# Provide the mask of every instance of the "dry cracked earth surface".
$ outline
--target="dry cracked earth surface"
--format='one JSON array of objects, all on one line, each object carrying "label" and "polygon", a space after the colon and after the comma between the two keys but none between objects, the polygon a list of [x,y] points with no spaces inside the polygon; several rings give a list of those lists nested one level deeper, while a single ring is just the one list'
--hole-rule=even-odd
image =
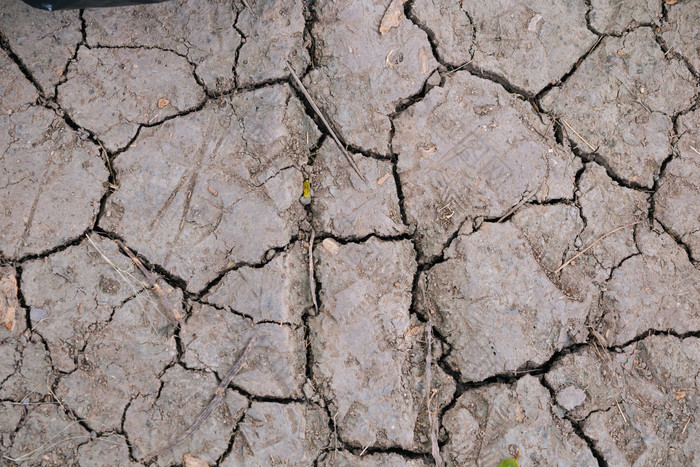
[{"label": "dry cracked earth surface", "polygon": [[[352,466],[493,465],[515,456],[521,465],[690,466],[700,462],[700,0],[495,0],[333,0],[180,0],[149,6],[45,12],[6,0],[0,12],[0,464],[28,466],[214,466],[283,465]],[[340,140],[337,144],[305,92],[331,123]],[[340,145],[347,150],[359,170],[352,170]]]}]

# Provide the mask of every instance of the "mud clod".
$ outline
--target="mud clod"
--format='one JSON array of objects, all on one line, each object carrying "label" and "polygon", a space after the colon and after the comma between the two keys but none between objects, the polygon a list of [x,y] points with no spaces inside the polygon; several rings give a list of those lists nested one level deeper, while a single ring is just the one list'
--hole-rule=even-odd
[{"label": "mud clod", "polygon": [[700,145],[700,110],[679,117],[679,128],[680,138],[677,145],[678,156],[673,159],[667,164],[658,184],[658,189],[654,197],[655,205],[655,216],[664,226],[672,231],[680,241],[687,245],[695,261],[700,260],[700,214],[696,208],[700,202]]},{"label": "mud clod", "polygon": [[232,452],[220,464],[225,467],[232,467],[240,465],[263,465],[267,464],[298,465],[309,465],[317,458],[328,439],[328,420],[324,411],[317,407],[297,403],[283,404],[271,402],[253,402],[246,412],[234,439]]},{"label": "mud clod", "polygon": [[[421,278],[421,285],[427,295],[428,305],[435,313],[435,326],[452,348],[446,360],[459,371],[463,381],[480,381],[501,373],[514,373],[528,366],[540,366],[561,348],[585,341],[587,334],[585,323],[592,304],[588,301],[580,301],[567,297],[551,280],[533,256],[526,239],[511,224],[484,224],[478,232],[458,236],[445,253],[445,261],[426,271]],[[526,279],[516,272],[525,269],[534,273]]]},{"label": "mud clod", "polygon": [[682,465],[695,459],[693,434],[697,429],[697,389],[693,374],[697,374],[700,341],[693,337],[682,339],[676,337],[659,335],[648,337],[614,352],[603,349],[595,352],[590,349],[564,357],[546,377],[559,399],[565,391],[577,390],[586,397],[569,414],[582,421],[583,432],[590,438],[608,465],[635,464],[641,465],[654,463]]}]

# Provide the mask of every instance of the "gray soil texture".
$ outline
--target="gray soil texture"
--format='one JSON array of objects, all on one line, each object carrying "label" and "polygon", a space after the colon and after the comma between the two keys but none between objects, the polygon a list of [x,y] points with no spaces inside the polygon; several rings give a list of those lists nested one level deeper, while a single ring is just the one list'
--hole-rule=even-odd
[{"label": "gray soil texture", "polygon": [[343,467],[495,466],[512,457],[522,466],[691,466],[700,464],[700,0],[334,0],[175,0],[149,5],[52,11],[35,10],[19,0],[4,0],[0,6],[0,465],[106,467],[302,466]]}]

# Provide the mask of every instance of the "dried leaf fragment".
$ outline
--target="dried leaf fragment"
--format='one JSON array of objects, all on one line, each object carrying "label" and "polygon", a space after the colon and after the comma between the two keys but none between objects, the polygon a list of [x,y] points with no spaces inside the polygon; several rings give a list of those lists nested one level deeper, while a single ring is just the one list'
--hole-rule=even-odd
[{"label": "dried leaf fragment", "polygon": [[204,461],[196,457],[190,455],[186,453],[183,457],[183,462],[184,460],[185,467],[209,467],[209,465]]},{"label": "dried leaf fragment", "polygon": [[338,243],[328,237],[321,242],[322,247],[327,251],[332,254],[335,255],[339,252],[340,246]]},{"label": "dried leaf fragment", "polygon": [[427,73],[430,69],[430,61],[431,53],[427,52],[425,47],[421,47],[419,50],[419,72],[423,74]]},{"label": "dried leaf fragment", "polygon": [[665,0],[665,3],[669,5],[673,5],[679,2],[677,1],[679,0]]},{"label": "dried leaf fragment", "polygon": [[18,302],[17,297],[17,283],[14,274],[11,274],[9,269],[0,270],[0,324],[6,327],[9,331],[13,331],[16,323],[15,315],[16,313],[16,307]]},{"label": "dried leaf fragment", "polygon": [[403,4],[408,0],[392,0],[392,1],[386,10],[380,25],[380,34],[384,35],[391,29],[399,26],[401,19],[403,15]]},{"label": "dried leaf fragment", "polygon": [[377,180],[377,184],[380,186],[381,186],[388,180],[391,175],[388,173],[387,173]]},{"label": "dried leaf fragment", "polygon": [[521,412],[520,406],[518,403],[516,406],[516,412],[515,417],[518,422],[518,423],[522,423],[522,422],[524,419]]}]

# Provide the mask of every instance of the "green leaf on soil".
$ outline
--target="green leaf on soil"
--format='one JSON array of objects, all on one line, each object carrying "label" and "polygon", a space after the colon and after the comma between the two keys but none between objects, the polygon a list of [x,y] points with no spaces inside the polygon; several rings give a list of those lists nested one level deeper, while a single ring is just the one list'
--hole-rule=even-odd
[{"label": "green leaf on soil", "polygon": [[498,464],[498,467],[518,467],[518,464],[517,459],[513,458],[509,458],[502,461]]}]

